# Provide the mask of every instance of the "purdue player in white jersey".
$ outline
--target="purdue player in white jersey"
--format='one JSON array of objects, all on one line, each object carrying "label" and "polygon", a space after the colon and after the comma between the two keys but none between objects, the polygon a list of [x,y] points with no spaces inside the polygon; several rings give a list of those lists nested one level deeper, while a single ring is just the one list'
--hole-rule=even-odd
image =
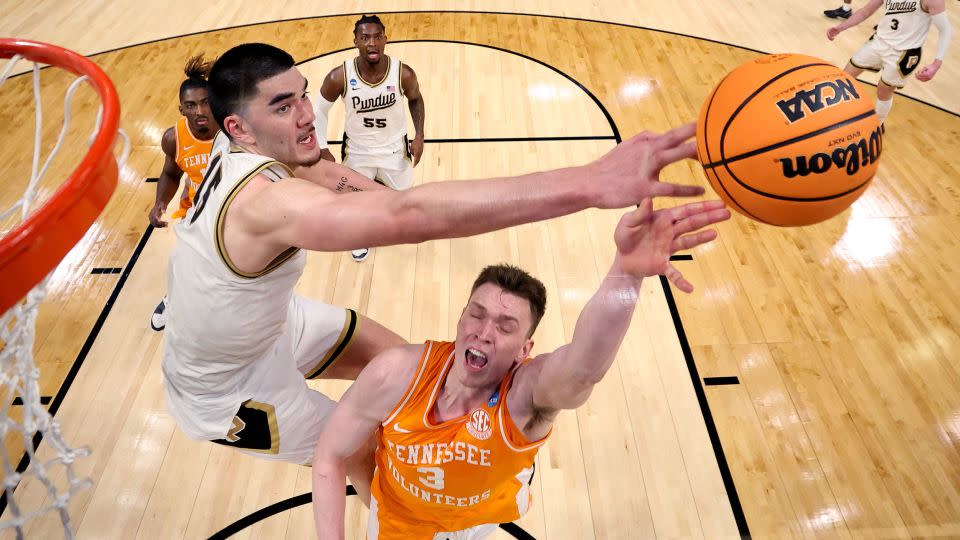
[{"label": "purdue player in white jersey", "polygon": [[[248,43],[230,49],[213,64],[208,79],[211,110],[222,131],[214,145],[206,174],[187,219],[173,226],[178,240],[169,260],[168,287],[170,298],[162,364],[166,402],[171,414],[188,436],[227,445],[255,455],[298,463],[308,463],[333,403],[307,386],[303,377],[354,379],[374,355],[404,341],[377,323],[349,310],[304,299],[292,292],[306,262],[302,250],[337,251],[466,236],[572,213],[589,207],[623,208],[651,196],[698,196],[705,190],[698,186],[660,183],[660,170],[670,163],[696,156],[692,123],[662,135],[644,133],[625,141],[589,165],[508,178],[427,184],[404,191],[365,188],[378,185],[342,165],[322,160],[306,81],[289,54],[271,45]],[[372,447],[351,468],[355,486],[362,495],[370,484]]]},{"label": "purdue player in white jersey", "polygon": [[845,21],[827,30],[828,39],[833,40],[839,33],[864,21],[884,4],[885,12],[878,25],[875,33],[851,58],[845,68],[846,72],[855,77],[864,70],[879,71],[881,76],[877,86],[877,97],[876,112],[882,124],[892,107],[892,100],[896,89],[903,87],[907,78],[920,64],[922,46],[932,24],[938,28],[938,43],[934,61],[921,69],[916,75],[917,79],[924,82],[931,80],[939,70],[950,43],[952,29],[945,11],[945,0],[870,0],[866,5],[856,11]]},{"label": "purdue player in white jersey", "polygon": [[[326,77],[320,89],[320,98],[315,100],[315,125],[321,138],[318,143],[324,150],[326,159],[333,161],[333,156],[326,148],[327,117],[329,109],[338,98],[342,97],[345,108],[344,140],[341,152],[342,164],[397,191],[411,187],[413,170],[421,158],[424,142],[424,122],[425,108],[415,72],[398,60],[383,54],[387,40],[385,27],[377,15],[365,15],[355,22],[354,43],[359,52],[358,56],[332,70]],[[412,142],[408,142],[402,102],[406,96],[416,133]],[[362,249],[351,252],[354,259],[359,262],[366,258],[370,250]]]}]

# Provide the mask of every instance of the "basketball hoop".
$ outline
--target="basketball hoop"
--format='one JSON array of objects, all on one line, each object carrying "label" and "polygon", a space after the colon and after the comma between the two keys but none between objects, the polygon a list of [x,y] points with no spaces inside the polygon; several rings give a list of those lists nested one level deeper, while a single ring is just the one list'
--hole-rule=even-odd
[{"label": "basketball hoop", "polygon": [[15,39],[0,39],[0,58],[10,58],[17,54],[28,60],[60,67],[80,76],[85,76],[102,98],[102,121],[87,154],[72,174],[44,205],[27,217],[22,223],[0,239],[0,275],[4,275],[4,285],[0,292],[0,312],[4,312],[21,299],[51,271],[80,239],[106,205],[117,183],[118,169],[112,150],[119,126],[119,100],[113,84],[102,70],[87,58],[61,47],[32,41]]},{"label": "basketball hoop", "polygon": [[[122,163],[129,148],[129,141],[119,128],[119,100],[113,84],[102,70],[82,55],[54,45],[25,40],[0,38],[0,59],[10,59],[0,70],[0,85],[4,84],[16,63],[22,59],[33,62],[33,86],[37,119],[32,173],[24,195],[8,208],[0,208],[0,225],[19,214],[21,220],[0,237],[0,274],[3,284],[0,292],[0,437],[14,432],[22,435],[25,453],[31,465],[24,471],[14,469],[14,461],[4,448],[1,461],[3,469],[2,492],[6,502],[6,512],[0,522],[0,530],[11,528],[22,539],[26,522],[43,513],[58,511],[67,538],[73,538],[67,508],[71,495],[89,485],[89,481],[75,476],[72,467],[74,460],[90,453],[86,448],[74,449],[67,445],[60,434],[58,425],[40,402],[38,379],[39,371],[33,361],[35,325],[38,308],[45,294],[47,277],[82,237],[104,209],[117,184],[118,166],[112,150],[118,133],[126,140]],[[88,82],[99,95],[101,102],[92,139],[84,157],[66,180],[45,200],[37,201],[37,186],[64,140],[70,120],[71,97],[82,82]],[[38,63],[65,69],[78,77],[65,93],[63,125],[58,139],[41,168],[39,159],[42,122]],[[14,491],[25,476],[32,476],[44,484],[48,498],[47,504],[39,508],[24,509],[14,498]],[[33,439],[38,431],[57,454],[51,460],[39,461],[34,454]],[[63,489],[51,479],[52,467],[64,466],[67,486]],[[7,414],[15,398],[23,403],[23,419],[18,423]]]}]

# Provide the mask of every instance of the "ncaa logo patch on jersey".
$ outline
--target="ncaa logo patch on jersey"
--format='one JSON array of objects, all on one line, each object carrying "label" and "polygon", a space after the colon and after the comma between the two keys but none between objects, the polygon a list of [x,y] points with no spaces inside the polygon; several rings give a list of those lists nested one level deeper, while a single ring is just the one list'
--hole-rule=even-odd
[{"label": "ncaa logo patch on jersey", "polygon": [[469,421],[466,426],[467,431],[473,436],[479,440],[487,440],[492,434],[492,424],[490,416],[486,410],[479,409],[472,413]]},{"label": "ncaa logo patch on jersey", "polygon": [[349,81],[350,85],[354,88],[358,85],[358,81],[356,79],[352,78]]}]

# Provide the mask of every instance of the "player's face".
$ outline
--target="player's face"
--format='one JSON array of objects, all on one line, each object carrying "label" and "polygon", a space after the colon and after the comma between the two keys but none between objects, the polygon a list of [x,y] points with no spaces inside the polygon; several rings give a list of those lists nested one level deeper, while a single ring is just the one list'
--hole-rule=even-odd
[{"label": "player's face", "polygon": [[[224,124],[231,124],[228,131],[234,139],[261,154],[272,158],[291,167],[313,165],[319,161],[321,154],[316,139],[312,106],[307,94],[307,81],[294,66],[282,73],[258,83],[256,95],[246,103],[241,113],[227,117]],[[233,122],[234,116],[240,117]]]},{"label": "player's face", "polygon": [[473,293],[458,322],[455,350],[456,359],[453,371],[467,387],[481,387],[498,384],[514,364],[526,358],[534,343],[527,336],[532,324],[532,316],[529,301],[505,291],[494,284],[488,283],[482,285]]},{"label": "player's face", "polygon": [[200,135],[205,135],[216,129],[215,124],[210,108],[208,98],[208,91],[204,88],[189,88],[183,92],[180,102],[180,112],[186,118],[191,131],[195,134]]},{"label": "player's face", "polygon": [[384,30],[381,26],[375,23],[366,23],[358,26],[354,36],[354,43],[358,50],[360,57],[370,64],[375,64],[379,63],[384,54],[384,50],[387,40]]}]

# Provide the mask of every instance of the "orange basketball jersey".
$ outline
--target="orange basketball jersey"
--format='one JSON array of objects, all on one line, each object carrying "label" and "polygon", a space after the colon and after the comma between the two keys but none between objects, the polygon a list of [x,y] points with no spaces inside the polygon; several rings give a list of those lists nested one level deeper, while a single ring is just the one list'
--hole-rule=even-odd
[{"label": "orange basketball jersey", "polygon": [[534,457],[547,437],[535,442],[527,441],[510,417],[506,405],[506,397],[515,370],[508,375],[485,405],[462,417],[439,423],[431,421],[431,413],[444,380],[455,359],[453,342],[429,342],[425,344],[416,376],[401,401],[378,431],[377,467],[372,485],[372,494],[376,500],[375,521],[371,515],[371,527],[377,527],[379,540],[431,538],[438,532],[453,532],[484,524],[512,521],[525,514],[531,501],[529,485],[533,475]]},{"label": "orange basketball jersey", "polygon": [[181,116],[175,126],[176,146],[176,152],[175,161],[182,171],[187,175],[189,183],[188,190],[188,198],[181,198],[179,210],[171,216],[176,219],[184,217],[187,209],[191,208],[193,198],[203,179],[207,166],[208,159],[213,143],[213,137],[209,140],[200,140],[191,133],[185,117]]}]

